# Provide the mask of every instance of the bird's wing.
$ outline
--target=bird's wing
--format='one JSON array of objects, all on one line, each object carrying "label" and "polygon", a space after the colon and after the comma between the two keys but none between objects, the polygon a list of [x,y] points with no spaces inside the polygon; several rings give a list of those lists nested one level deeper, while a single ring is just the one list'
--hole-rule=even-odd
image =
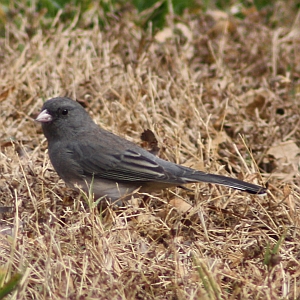
[{"label": "bird's wing", "polygon": [[91,143],[87,144],[81,143],[74,143],[68,150],[74,160],[75,160],[82,170],[82,174],[86,176],[93,176],[96,178],[101,178],[111,180],[127,182],[162,182],[176,184],[183,183],[183,180],[175,176],[158,163],[156,161],[156,157],[147,151],[130,149],[119,151],[116,149],[107,149],[107,145],[99,145],[99,143]]}]

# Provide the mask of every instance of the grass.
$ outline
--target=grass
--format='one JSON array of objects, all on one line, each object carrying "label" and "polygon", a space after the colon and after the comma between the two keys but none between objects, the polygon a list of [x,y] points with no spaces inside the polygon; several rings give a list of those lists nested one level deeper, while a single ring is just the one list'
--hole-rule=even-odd
[{"label": "grass", "polygon": [[[291,0],[283,4],[278,1],[270,23],[266,23],[263,12],[247,12],[244,19],[224,18],[226,14],[215,11],[193,14],[187,12],[156,35],[143,31],[132,21],[135,11],[129,7],[114,17],[104,29],[96,22],[97,8],[91,8],[85,15],[90,26],[77,26],[76,21],[61,24],[58,17],[46,28],[34,23],[35,19],[24,16],[20,25],[7,18],[5,36],[1,38],[0,75],[0,147],[0,206],[13,208],[0,214],[0,288],[11,286],[14,279],[17,287],[8,295],[12,299],[300,299],[299,253],[300,249],[300,199],[298,166],[299,140],[299,18]],[[100,212],[90,201],[89,197],[67,188],[52,168],[47,152],[47,144],[39,126],[34,121],[44,101],[57,95],[73,97],[83,104],[97,123],[106,129],[141,144],[140,134],[147,128],[155,132],[162,158],[202,170],[234,177],[261,184],[268,182],[269,194],[263,198],[208,184],[189,185],[190,190],[173,189],[138,199],[122,207],[107,206]]]}]

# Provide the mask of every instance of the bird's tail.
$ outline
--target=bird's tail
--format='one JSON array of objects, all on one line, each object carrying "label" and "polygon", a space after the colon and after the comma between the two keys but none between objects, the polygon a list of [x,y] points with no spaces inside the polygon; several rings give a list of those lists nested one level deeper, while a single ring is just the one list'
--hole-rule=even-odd
[{"label": "bird's tail", "polygon": [[212,174],[199,171],[193,171],[193,172],[185,174],[185,176],[180,177],[187,182],[204,182],[216,184],[226,186],[235,189],[253,194],[266,194],[267,190],[267,188],[240,180],[220,175]]}]

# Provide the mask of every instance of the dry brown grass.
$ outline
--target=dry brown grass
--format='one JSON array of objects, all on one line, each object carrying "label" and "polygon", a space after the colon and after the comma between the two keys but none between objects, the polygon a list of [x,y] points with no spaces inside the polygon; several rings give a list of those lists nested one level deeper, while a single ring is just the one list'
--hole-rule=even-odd
[{"label": "dry brown grass", "polygon": [[[7,280],[18,271],[24,275],[18,287],[10,297],[16,299],[300,299],[300,200],[298,161],[300,131],[299,126],[300,29],[299,15],[289,19],[279,20],[272,29],[264,24],[262,15],[250,15],[243,21],[232,18],[228,24],[214,15],[186,16],[174,35],[167,39],[167,31],[162,32],[160,42],[143,33],[130,19],[131,11],[124,11],[124,15],[104,31],[96,26],[92,29],[81,29],[74,24],[65,27],[57,21],[49,30],[42,30],[29,19],[24,19],[20,29],[8,20],[6,37],[0,40],[1,55],[0,60],[1,145],[0,160],[0,206],[13,206],[13,212],[1,213],[0,258],[0,270]],[[66,188],[53,169],[48,159],[46,142],[39,126],[33,121],[44,101],[58,95],[67,95],[81,101],[100,126],[140,144],[140,134],[148,128],[155,132],[164,158],[196,168],[260,183],[268,182],[270,193],[262,198],[207,184],[192,186],[193,192],[178,189],[151,196],[145,201],[140,200],[123,208],[108,207],[102,214],[83,196]]]}]

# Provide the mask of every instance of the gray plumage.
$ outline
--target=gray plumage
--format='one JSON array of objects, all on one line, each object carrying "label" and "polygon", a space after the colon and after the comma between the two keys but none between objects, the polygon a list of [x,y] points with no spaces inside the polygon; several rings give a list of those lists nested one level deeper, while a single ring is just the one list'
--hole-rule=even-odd
[{"label": "gray plumage", "polygon": [[80,104],[68,98],[59,97],[48,100],[44,104],[42,110],[36,120],[42,123],[42,129],[48,141],[49,156],[53,166],[61,178],[70,186],[79,185],[87,192],[93,177],[93,191],[97,199],[104,196],[110,201],[114,201],[139,189],[140,192],[151,192],[173,186],[196,182],[204,182],[217,184],[254,194],[266,194],[266,188],[239,180],[220,175],[206,173],[163,160],[131,142],[105,130],[96,125],[89,115]]}]

